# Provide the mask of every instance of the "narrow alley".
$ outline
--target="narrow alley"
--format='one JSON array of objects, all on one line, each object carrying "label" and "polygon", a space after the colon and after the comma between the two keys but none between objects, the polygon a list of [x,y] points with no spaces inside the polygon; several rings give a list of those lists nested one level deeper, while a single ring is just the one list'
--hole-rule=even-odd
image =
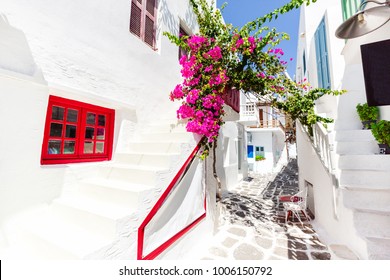
[{"label": "narrow alley", "polygon": [[207,260],[220,260],[224,259],[237,260],[284,260],[288,259],[305,260],[328,260],[332,258],[328,249],[319,239],[311,224],[306,220],[302,218],[302,225],[297,219],[286,223],[282,203],[278,204],[277,196],[295,194],[298,190],[298,183],[297,162],[293,158],[279,173],[262,175],[256,174],[251,174],[245,179],[232,191],[224,195],[219,203],[220,215],[218,230],[207,252],[202,259]]}]

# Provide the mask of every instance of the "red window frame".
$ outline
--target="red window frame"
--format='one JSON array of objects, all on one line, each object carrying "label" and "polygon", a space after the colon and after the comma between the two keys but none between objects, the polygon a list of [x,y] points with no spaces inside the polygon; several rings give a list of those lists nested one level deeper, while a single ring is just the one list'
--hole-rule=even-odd
[{"label": "red window frame", "polygon": [[115,110],[86,103],[50,95],[47,109],[46,121],[41,156],[41,165],[100,161],[111,160],[112,156],[113,137],[115,116]]},{"label": "red window frame", "polygon": [[155,50],[156,38],[156,28],[157,10],[158,0],[132,0],[131,3],[130,24],[129,29],[131,33],[138,37],[147,44]]}]

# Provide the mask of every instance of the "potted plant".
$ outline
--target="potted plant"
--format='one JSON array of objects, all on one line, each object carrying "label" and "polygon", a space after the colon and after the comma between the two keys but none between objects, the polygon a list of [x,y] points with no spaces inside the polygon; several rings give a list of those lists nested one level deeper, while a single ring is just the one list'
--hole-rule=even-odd
[{"label": "potted plant", "polygon": [[371,131],[374,137],[377,141],[380,149],[380,153],[383,154],[390,154],[390,146],[389,148],[390,142],[390,121],[382,120],[378,122],[371,125]]},{"label": "potted plant", "polygon": [[366,103],[362,104],[359,103],[356,107],[357,112],[362,123],[363,127],[363,129],[369,129],[371,128],[371,124],[375,123],[379,117],[379,111],[378,107],[374,106],[370,106]]},{"label": "potted plant", "polygon": [[260,155],[256,155],[255,160],[257,161],[261,161],[266,159],[264,156]]}]

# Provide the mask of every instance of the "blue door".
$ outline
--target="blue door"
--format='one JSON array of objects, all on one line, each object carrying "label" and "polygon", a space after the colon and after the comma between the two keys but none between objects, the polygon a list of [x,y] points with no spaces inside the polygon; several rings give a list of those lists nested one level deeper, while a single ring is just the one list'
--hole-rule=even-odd
[{"label": "blue door", "polygon": [[254,156],[253,150],[254,151],[253,145],[248,145],[247,148],[247,157],[249,158],[253,158]]}]

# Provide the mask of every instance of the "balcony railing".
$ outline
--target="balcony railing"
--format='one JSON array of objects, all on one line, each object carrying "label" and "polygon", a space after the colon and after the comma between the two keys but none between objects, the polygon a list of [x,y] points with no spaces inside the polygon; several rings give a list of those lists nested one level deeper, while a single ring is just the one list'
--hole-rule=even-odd
[{"label": "balcony railing", "polygon": [[225,100],[225,104],[229,106],[238,113],[240,112],[240,94],[239,90],[230,88],[226,90],[224,95],[223,96],[224,102]]},{"label": "balcony railing", "polygon": [[242,116],[249,117],[255,116],[256,111],[256,107],[254,103],[249,103],[240,106],[240,113]]},{"label": "balcony railing", "polygon": [[321,123],[316,123],[313,127],[313,146],[316,148],[321,160],[324,165],[328,170],[330,173],[333,172],[334,167],[333,166],[332,152],[333,148],[333,143],[332,143],[328,133],[325,128]]},{"label": "balcony railing", "polygon": [[259,121],[258,125],[256,126],[248,126],[251,128],[282,128],[280,129],[284,130],[284,126],[283,125],[280,121],[276,119],[271,119],[273,120],[265,120]]}]

